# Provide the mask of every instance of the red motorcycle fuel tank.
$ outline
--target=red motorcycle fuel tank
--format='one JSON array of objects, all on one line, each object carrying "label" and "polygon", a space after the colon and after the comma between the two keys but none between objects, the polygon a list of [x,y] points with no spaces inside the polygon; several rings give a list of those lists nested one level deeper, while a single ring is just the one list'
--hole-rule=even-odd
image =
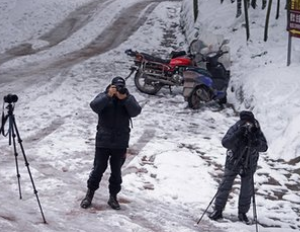
[{"label": "red motorcycle fuel tank", "polygon": [[177,66],[192,66],[192,62],[189,58],[183,57],[177,57],[170,60],[170,66],[174,67]]}]

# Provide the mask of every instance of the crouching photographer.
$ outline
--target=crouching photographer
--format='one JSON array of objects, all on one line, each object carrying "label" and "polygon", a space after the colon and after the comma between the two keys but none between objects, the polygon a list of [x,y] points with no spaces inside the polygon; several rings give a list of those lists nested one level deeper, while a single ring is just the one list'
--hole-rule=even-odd
[{"label": "crouching photographer", "polygon": [[268,148],[267,142],[258,122],[251,111],[242,111],[240,114],[240,120],[230,127],[222,140],[222,144],[227,150],[224,175],[222,181],[219,186],[218,191],[216,195],[214,211],[208,216],[213,220],[217,220],[222,218],[222,212],[224,209],[227,201],[234,181],[237,175],[241,175],[241,184],[238,207],[238,219],[248,224],[250,222],[246,214],[249,211],[251,203],[251,197],[253,197],[254,191],[253,175],[255,173],[259,156],[259,152],[266,152]]}]

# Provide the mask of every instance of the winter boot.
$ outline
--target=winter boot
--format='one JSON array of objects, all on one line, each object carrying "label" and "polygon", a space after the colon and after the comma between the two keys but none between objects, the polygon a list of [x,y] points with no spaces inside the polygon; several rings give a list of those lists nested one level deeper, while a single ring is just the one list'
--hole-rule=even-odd
[{"label": "winter boot", "polygon": [[117,199],[116,195],[113,195],[111,194],[107,203],[108,203],[108,204],[111,208],[116,210],[120,210],[120,206],[117,200]]},{"label": "winter boot", "polygon": [[250,224],[250,221],[247,216],[246,213],[238,213],[238,217],[239,221],[244,222],[246,224]]},{"label": "winter boot", "polygon": [[222,211],[218,210],[214,210],[209,216],[209,218],[216,221],[216,220],[221,219],[223,218],[222,213]]},{"label": "winter boot", "polygon": [[95,191],[88,189],[85,197],[82,201],[80,205],[81,207],[85,209],[91,206],[91,204]]}]

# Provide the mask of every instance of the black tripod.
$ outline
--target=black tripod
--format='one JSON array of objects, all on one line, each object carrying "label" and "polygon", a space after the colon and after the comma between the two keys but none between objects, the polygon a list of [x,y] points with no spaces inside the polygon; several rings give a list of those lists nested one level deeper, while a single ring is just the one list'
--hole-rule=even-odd
[{"label": "black tripod", "polygon": [[[248,162],[250,158],[250,172],[252,176],[251,185],[252,183],[252,191],[253,209],[253,215],[256,225],[256,231],[258,232],[258,226],[257,215],[255,197],[255,192],[254,179],[253,160],[250,153],[251,153],[251,142],[250,135],[248,132],[246,135],[248,138],[248,143],[246,148],[247,150],[245,161],[245,165],[246,164],[244,168],[247,170],[248,168]],[[206,213],[213,202],[217,196],[219,192],[220,186],[218,190],[216,193],[213,197],[212,199],[197,222],[198,225]],[[237,165],[239,165],[240,161],[241,160],[243,156],[240,156],[235,163],[233,169],[236,168]],[[224,181],[223,184],[225,183]]]},{"label": "black tripod", "polygon": [[[207,207],[204,211],[203,213],[197,222],[197,224],[199,224],[204,216],[207,212],[212,203],[213,203],[219,192],[220,187],[222,187],[222,185],[226,182],[221,183],[223,184],[218,188],[218,190],[213,197],[209,203]],[[236,167],[240,162],[240,161],[242,158],[242,156],[240,156],[235,163],[234,167],[232,168],[236,168]]]},{"label": "black tripod", "polygon": [[[11,140],[13,144],[13,145],[15,160],[18,181],[19,195],[21,200],[22,198],[20,180],[20,176],[18,162],[18,156],[16,142],[16,135],[20,146],[23,156],[25,163],[25,165],[27,168],[34,192],[34,195],[35,193],[38,204],[43,220],[44,223],[47,223],[44,215],[38,195],[38,191],[36,189],[34,182],[25,153],[17,126],[15,120],[14,113],[13,115],[14,106],[11,101],[9,101],[7,106],[8,112],[6,116],[4,118],[4,114],[3,112],[2,119],[2,124],[0,132],[2,131],[2,132],[5,137],[8,135],[4,133],[4,126],[7,120],[8,120],[8,129],[9,141],[9,145],[11,145]],[[14,95],[12,96],[16,96],[15,100],[14,98],[13,100],[17,101],[17,97],[18,96]]]}]

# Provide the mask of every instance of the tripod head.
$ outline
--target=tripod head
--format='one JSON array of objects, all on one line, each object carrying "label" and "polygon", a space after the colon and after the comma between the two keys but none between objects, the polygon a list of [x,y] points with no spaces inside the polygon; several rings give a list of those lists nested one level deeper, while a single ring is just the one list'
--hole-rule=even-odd
[{"label": "tripod head", "polygon": [[15,103],[18,101],[18,96],[14,94],[9,94],[5,96],[4,95],[3,101],[4,99],[3,107],[4,109],[4,104],[6,103],[9,105],[5,108],[10,109],[12,105],[10,104]]},{"label": "tripod head", "polygon": [[[2,134],[5,138],[7,135],[4,131],[4,127],[6,123],[6,122],[9,118],[9,117],[13,115],[14,105],[18,100],[18,96],[14,94],[9,94],[5,96],[4,96],[3,100],[4,100],[3,106],[2,119],[2,123],[0,129],[0,135],[2,132]],[[5,107],[8,111],[7,115],[4,114],[4,107],[5,103],[9,104]]]},{"label": "tripod head", "polygon": [[5,96],[4,97],[4,102],[6,103],[10,103],[8,104],[13,103],[14,103],[18,101],[18,96],[14,94],[9,94]]}]

